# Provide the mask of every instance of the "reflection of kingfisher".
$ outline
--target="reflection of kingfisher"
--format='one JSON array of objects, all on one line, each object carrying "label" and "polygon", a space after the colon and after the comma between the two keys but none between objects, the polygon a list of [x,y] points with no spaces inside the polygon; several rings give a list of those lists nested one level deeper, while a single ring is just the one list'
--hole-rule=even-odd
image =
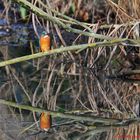
[{"label": "reflection of kingfisher", "polygon": [[51,49],[51,39],[49,35],[50,34],[48,34],[44,31],[43,31],[41,36],[40,39],[40,48],[42,52],[45,52]]},{"label": "reflection of kingfisher", "polygon": [[51,124],[52,122],[50,113],[48,113],[42,112],[40,118],[40,128],[45,131],[49,131],[48,130],[51,126]]}]

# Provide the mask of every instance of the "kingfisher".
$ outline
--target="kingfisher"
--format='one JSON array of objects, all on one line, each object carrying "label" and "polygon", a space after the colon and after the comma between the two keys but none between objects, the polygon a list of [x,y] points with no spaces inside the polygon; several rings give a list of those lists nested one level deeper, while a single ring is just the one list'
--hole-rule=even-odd
[{"label": "kingfisher", "polygon": [[44,52],[51,50],[51,39],[49,34],[45,31],[43,31],[40,38],[40,49],[43,53]]},{"label": "kingfisher", "polygon": [[48,131],[50,128],[52,124],[52,121],[50,113],[42,112],[40,118],[40,126],[41,130]]}]

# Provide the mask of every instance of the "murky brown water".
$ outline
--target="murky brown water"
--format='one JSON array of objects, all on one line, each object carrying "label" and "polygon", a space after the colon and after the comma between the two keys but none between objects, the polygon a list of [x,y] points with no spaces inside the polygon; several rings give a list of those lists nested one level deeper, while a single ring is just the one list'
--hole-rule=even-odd
[{"label": "murky brown water", "polygon": [[[126,49],[127,54],[132,56],[124,56],[123,49],[120,47],[114,46],[114,48],[108,47],[89,49],[84,50],[79,53],[71,52],[53,55],[23,62],[7,66],[0,68],[0,98],[3,99],[13,101],[19,104],[29,105],[54,111],[67,112],[78,115],[97,116],[110,118],[125,119],[139,117],[140,113],[139,109],[140,93],[138,75],[120,76],[123,72],[127,72],[128,70],[137,69],[139,65],[139,58],[138,60],[139,49],[134,50],[135,56],[127,52],[131,46]],[[90,136],[90,139],[97,139],[94,134],[96,129],[90,127],[97,126],[100,128],[99,135],[95,135],[100,139],[110,137],[110,139],[121,137],[125,132],[128,137],[133,136],[129,132],[131,131],[137,135],[139,130],[139,125],[132,124],[127,128],[116,127],[108,132],[102,134],[102,132],[107,130],[99,127],[103,126],[101,123],[93,124],[86,121],[73,121],[70,119],[66,119],[58,117],[53,117],[53,125],[59,125],[50,129],[48,133],[42,133],[30,136],[40,130],[39,129],[38,125],[35,125],[24,132],[23,131],[39,119],[40,114],[27,111],[21,111],[17,109],[3,105],[0,105],[0,140],[10,140],[15,139],[19,140],[30,139],[36,140],[51,139],[85,139]],[[8,24],[5,18],[0,18],[0,61],[2,61],[27,55],[39,52],[39,39],[34,30],[32,22],[26,23],[22,22],[12,23]],[[86,37],[82,36],[78,37],[78,35],[64,30],[60,28],[59,35],[57,33],[54,28],[51,28],[53,40],[52,43],[55,49],[61,46],[65,47],[70,45],[87,43],[94,40],[94,38]],[[45,27],[37,25],[37,30],[39,37],[44,28]]]}]

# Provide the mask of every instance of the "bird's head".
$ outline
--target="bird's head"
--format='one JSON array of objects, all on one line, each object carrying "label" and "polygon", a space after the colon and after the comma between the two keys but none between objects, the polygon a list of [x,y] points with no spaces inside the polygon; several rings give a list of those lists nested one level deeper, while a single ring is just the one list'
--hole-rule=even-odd
[{"label": "bird's head", "polygon": [[46,34],[47,36],[47,32],[45,31],[43,31],[41,35],[43,38]]}]

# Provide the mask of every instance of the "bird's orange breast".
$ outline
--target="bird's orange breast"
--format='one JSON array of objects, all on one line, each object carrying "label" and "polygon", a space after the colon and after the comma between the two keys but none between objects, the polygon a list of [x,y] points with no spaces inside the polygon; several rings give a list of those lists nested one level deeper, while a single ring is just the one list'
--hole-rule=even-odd
[{"label": "bird's orange breast", "polygon": [[51,117],[50,113],[41,112],[43,113],[41,113],[40,122],[40,128],[46,131],[51,127],[51,120],[52,122]]},{"label": "bird's orange breast", "polygon": [[41,36],[40,41],[40,48],[42,52],[45,52],[51,49],[51,40],[49,35],[44,35],[46,36]]}]

